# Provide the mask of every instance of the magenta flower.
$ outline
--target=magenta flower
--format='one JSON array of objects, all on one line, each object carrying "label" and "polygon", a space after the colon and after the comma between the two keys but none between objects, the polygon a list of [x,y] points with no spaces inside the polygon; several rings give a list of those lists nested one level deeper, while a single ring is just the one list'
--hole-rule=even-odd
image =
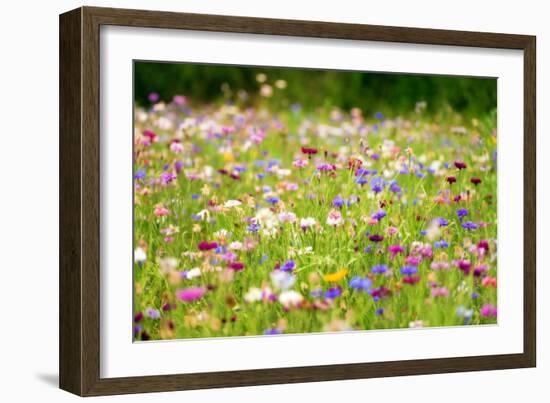
[{"label": "magenta flower", "polygon": [[191,302],[199,299],[203,297],[206,292],[206,288],[202,287],[190,287],[192,288],[181,289],[176,291],[175,294],[177,299],[181,301],[187,302]]},{"label": "magenta flower", "polygon": [[395,258],[396,255],[405,251],[403,247],[401,245],[397,244],[393,245],[391,245],[388,247],[388,251],[389,251],[391,255],[391,259]]},{"label": "magenta flower", "polygon": [[233,262],[228,265],[229,270],[230,269],[236,271],[240,271],[244,269],[245,267],[244,263],[240,262]]},{"label": "magenta flower", "polygon": [[219,245],[215,242],[201,241],[198,245],[199,250],[204,251],[209,251],[217,248],[218,246]]},{"label": "magenta flower", "polygon": [[483,317],[497,317],[497,309],[494,305],[490,304],[484,304],[480,310],[480,315]]}]

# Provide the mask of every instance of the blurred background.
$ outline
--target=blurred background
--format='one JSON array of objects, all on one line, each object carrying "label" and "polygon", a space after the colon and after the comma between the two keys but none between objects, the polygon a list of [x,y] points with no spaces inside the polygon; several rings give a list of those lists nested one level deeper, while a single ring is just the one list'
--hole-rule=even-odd
[{"label": "blurred background", "polygon": [[307,111],[320,107],[339,107],[345,111],[358,106],[366,114],[378,112],[397,114],[412,113],[419,104],[429,113],[435,113],[445,108],[467,115],[479,116],[495,112],[497,104],[497,80],[493,78],[483,78],[344,71],[333,71],[297,68],[253,67],[195,64],[144,62],[139,61],[134,64],[135,101],[144,107],[156,99],[170,101],[176,95],[186,96],[190,104],[231,101],[254,105],[260,98],[269,98],[269,102],[280,107],[302,108]]}]

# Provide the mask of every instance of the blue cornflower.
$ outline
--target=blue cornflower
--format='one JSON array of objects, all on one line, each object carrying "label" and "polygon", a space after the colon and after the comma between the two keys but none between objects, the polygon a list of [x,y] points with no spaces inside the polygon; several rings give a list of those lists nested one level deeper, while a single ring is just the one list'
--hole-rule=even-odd
[{"label": "blue cornflower", "polygon": [[386,216],[387,215],[385,211],[381,210],[380,210],[370,216],[374,219],[379,220],[380,220]]},{"label": "blue cornflower", "polygon": [[434,244],[435,247],[438,248],[447,248],[449,247],[449,243],[443,240],[439,241],[436,241]]},{"label": "blue cornflower", "polygon": [[345,200],[339,195],[333,199],[333,203],[332,203],[334,207],[339,208],[340,208],[345,204]]},{"label": "blue cornflower", "polygon": [[401,188],[396,182],[392,182],[389,188],[391,192],[396,193],[400,193],[402,189]]},{"label": "blue cornflower", "polygon": [[464,208],[461,208],[456,211],[457,216],[461,219],[469,214],[468,210]]},{"label": "blue cornflower", "polygon": [[378,308],[375,310],[375,314],[378,316],[379,316],[383,315],[384,311],[384,308]]},{"label": "blue cornflower", "polygon": [[330,288],[324,293],[325,298],[332,299],[336,298],[340,296],[342,292],[341,288],[337,287],[332,287],[334,288]]},{"label": "blue cornflower", "polygon": [[438,225],[441,227],[445,227],[449,225],[449,224],[448,220],[447,220],[443,218],[439,218],[437,219],[438,221]]},{"label": "blue cornflower", "polygon": [[264,331],[264,335],[278,335],[282,333],[283,332],[279,329],[275,328],[270,328],[272,329],[267,329]]},{"label": "blue cornflower", "polygon": [[360,184],[358,185],[363,185],[368,183],[367,177],[366,179],[364,176],[360,176],[355,179],[355,183]]},{"label": "blue cornflower", "polygon": [[418,272],[418,268],[414,266],[405,266],[401,267],[400,271],[402,275],[406,275],[410,276],[415,274]]},{"label": "blue cornflower", "polygon": [[372,285],[372,281],[369,278],[365,277],[355,276],[350,280],[349,285],[351,288],[364,291],[368,291]]},{"label": "blue cornflower", "polygon": [[143,169],[138,169],[135,174],[135,179],[144,179],[146,176],[146,170],[142,168]]},{"label": "blue cornflower", "polygon": [[371,181],[371,190],[376,193],[380,193],[384,188],[385,184],[383,179],[380,177],[374,177]]},{"label": "blue cornflower", "polygon": [[295,267],[296,265],[294,261],[292,260],[290,260],[286,262],[280,267],[280,270],[287,272],[288,272],[292,271]]},{"label": "blue cornflower", "polygon": [[261,225],[256,223],[255,223],[248,225],[247,230],[248,231],[254,233],[258,232],[261,227]]},{"label": "blue cornflower", "polygon": [[268,203],[274,204],[277,204],[280,200],[277,196],[272,196],[265,199]]},{"label": "blue cornflower", "polygon": [[191,196],[192,200],[196,200],[200,198],[200,195],[198,194],[192,194]]},{"label": "blue cornflower", "polygon": [[367,253],[371,253],[373,249],[372,245],[368,245],[368,246],[364,248],[364,252]]},{"label": "blue cornflower", "polygon": [[268,185],[264,185],[266,186],[263,186],[262,191],[264,193],[268,193],[272,191],[272,187]]},{"label": "blue cornflower", "polygon": [[466,229],[470,230],[474,230],[478,228],[478,225],[476,223],[469,221],[462,223],[461,226]]},{"label": "blue cornflower", "polygon": [[384,116],[382,112],[379,111],[375,113],[374,116],[376,119],[381,120],[385,117]]},{"label": "blue cornflower", "polygon": [[372,273],[381,274],[382,274],[388,271],[388,267],[389,266],[381,264],[383,265],[376,265],[371,268]]},{"label": "blue cornflower", "polygon": [[318,298],[322,296],[323,294],[323,290],[320,288],[314,288],[310,293],[310,295],[314,298]]}]

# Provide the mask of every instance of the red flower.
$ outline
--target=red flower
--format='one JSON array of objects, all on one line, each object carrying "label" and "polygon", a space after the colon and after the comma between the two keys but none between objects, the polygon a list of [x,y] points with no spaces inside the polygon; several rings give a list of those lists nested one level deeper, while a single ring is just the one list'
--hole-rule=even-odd
[{"label": "red flower", "polygon": [[412,276],[408,276],[404,277],[402,281],[407,284],[413,285],[419,282],[420,280],[420,276],[416,275]]},{"label": "red flower", "polygon": [[467,168],[467,164],[465,162],[461,161],[455,161],[454,163],[455,167],[459,169],[460,170],[465,169]]},{"label": "red flower", "polygon": [[470,182],[475,185],[476,185],[476,186],[482,182],[482,180],[481,179],[477,177],[472,177],[474,178],[471,178]]},{"label": "red flower", "polygon": [[199,250],[204,251],[209,251],[217,248],[218,246],[219,245],[215,242],[201,241],[198,245]]},{"label": "red flower", "polygon": [[369,236],[369,240],[373,242],[380,242],[385,238],[381,235],[374,234],[376,235],[371,235]]},{"label": "red flower", "polygon": [[245,266],[244,263],[240,262],[233,262],[228,265],[228,268],[235,271],[239,271],[243,270]]},{"label": "red flower", "polygon": [[315,148],[311,148],[301,147],[302,154],[303,153],[307,155],[317,154],[318,152],[319,151]]},{"label": "red flower", "polygon": [[455,183],[456,181],[456,177],[452,176],[448,176],[446,179],[446,181],[450,184]]}]

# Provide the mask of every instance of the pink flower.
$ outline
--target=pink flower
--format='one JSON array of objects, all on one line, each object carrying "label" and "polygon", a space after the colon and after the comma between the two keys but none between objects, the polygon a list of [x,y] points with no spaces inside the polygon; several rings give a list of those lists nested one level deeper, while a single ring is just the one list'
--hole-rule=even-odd
[{"label": "pink flower", "polygon": [[436,287],[431,289],[431,294],[434,297],[447,297],[449,294],[449,292],[447,288],[445,287]]},{"label": "pink flower", "polygon": [[497,280],[496,278],[487,276],[488,277],[483,278],[482,283],[483,286],[486,287],[491,287],[496,288],[497,286]]},{"label": "pink flower", "polygon": [[161,217],[166,216],[170,214],[170,211],[165,207],[161,205],[156,205],[154,209],[154,215],[158,217]]},{"label": "pink flower", "polygon": [[391,245],[388,247],[388,251],[389,251],[391,255],[391,259],[394,259],[397,254],[402,253],[404,252],[404,248],[398,244],[394,244],[396,245]]},{"label": "pink flower", "polygon": [[341,225],[343,222],[342,214],[338,210],[332,209],[329,213],[326,221],[328,225],[335,226]]},{"label": "pink flower", "polygon": [[445,270],[449,269],[450,266],[448,262],[440,261],[435,261],[431,263],[431,269],[436,270]]},{"label": "pink flower", "polygon": [[178,142],[172,142],[170,145],[170,147],[171,151],[175,153],[179,153],[183,152],[184,148],[182,144]]},{"label": "pink flower", "polygon": [[244,269],[245,267],[244,263],[240,262],[233,262],[228,265],[229,270],[230,269],[236,271],[240,271]]},{"label": "pink flower", "polygon": [[219,245],[215,242],[201,241],[198,245],[199,250],[204,251],[209,251],[217,248],[218,246]]},{"label": "pink flower", "polygon": [[388,235],[390,236],[394,235],[398,232],[398,228],[394,227],[388,227],[387,230],[386,229]]},{"label": "pink flower", "polygon": [[176,297],[178,300],[186,302],[191,302],[199,299],[203,297],[206,292],[206,288],[202,287],[193,287],[189,288],[177,290],[175,293]]},{"label": "pink flower", "polygon": [[482,317],[497,317],[497,309],[494,305],[490,304],[484,304],[480,310],[480,313]]}]

